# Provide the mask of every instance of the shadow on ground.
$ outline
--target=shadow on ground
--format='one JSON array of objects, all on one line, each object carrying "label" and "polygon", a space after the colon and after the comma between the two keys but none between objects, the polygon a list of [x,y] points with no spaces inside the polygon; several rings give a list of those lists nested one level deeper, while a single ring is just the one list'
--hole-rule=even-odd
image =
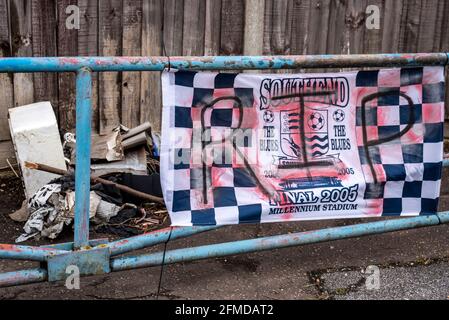
[{"label": "shadow on ground", "polygon": [[[161,285],[160,299],[367,299],[390,299],[445,299],[449,296],[448,257],[449,225],[435,226],[378,235],[228,257],[165,266],[161,278],[161,267],[156,267],[82,278],[80,290],[67,290],[63,283],[43,283],[0,289],[0,299],[155,299],[160,279]],[[168,244],[167,249],[193,246],[212,243],[331,227],[371,221],[366,219],[341,220],[238,226],[227,227],[189,238],[172,241]],[[2,179],[0,197],[0,243],[13,243],[22,226],[11,221],[7,215],[19,207],[21,202],[19,195],[21,189],[16,179]],[[380,290],[365,290],[366,274],[361,273],[370,265],[380,266]],[[32,267],[34,263],[0,260],[0,272]],[[449,207],[449,189],[443,184],[440,208],[446,211]],[[70,241],[71,234],[67,232],[59,242]],[[151,252],[164,249],[159,246],[141,251]],[[105,237],[100,234],[91,234],[92,238]],[[445,180],[448,181],[448,171],[444,170]]]}]

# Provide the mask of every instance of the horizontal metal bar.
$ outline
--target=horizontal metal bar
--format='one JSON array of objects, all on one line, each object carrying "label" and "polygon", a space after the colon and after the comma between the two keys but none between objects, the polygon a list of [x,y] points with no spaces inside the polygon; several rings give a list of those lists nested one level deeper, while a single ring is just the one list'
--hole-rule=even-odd
[{"label": "horizontal metal bar", "polygon": [[40,268],[35,269],[23,270],[11,272],[4,273],[0,273],[0,287],[4,287],[20,285],[33,283],[47,281],[47,270]]},{"label": "horizontal metal bar", "polygon": [[94,71],[102,72],[109,71],[160,71],[169,67],[178,69],[199,70],[224,70],[247,69],[282,69],[315,68],[372,67],[412,67],[430,65],[448,65],[449,53],[402,53],[400,54],[367,54],[345,55],[300,55],[278,56],[204,56],[190,57],[186,56],[168,57],[157,56],[153,57],[32,57],[0,58],[0,72],[75,72],[82,68],[88,68]]},{"label": "horizontal metal bar", "polygon": [[[57,244],[43,245],[39,247],[54,249],[58,250],[73,251],[74,249],[74,243],[72,242],[69,242],[65,243],[59,243]],[[106,244],[110,241],[106,238],[101,238],[99,239],[89,240],[88,248],[89,247],[93,247],[91,248],[98,246],[102,244]]]},{"label": "horizontal metal bar", "polygon": [[76,140],[77,138],[76,150],[75,192],[76,196],[75,206],[74,223],[74,248],[77,249],[89,245],[89,219],[90,197],[90,171],[91,137],[92,101],[92,73],[88,68],[83,68],[78,71],[76,79]]},{"label": "horizontal metal bar", "polygon": [[[140,249],[161,243],[163,243],[169,240],[173,240],[212,230],[219,228],[219,226],[207,226],[205,227],[179,227],[167,228],[144,234],[132,237],[125,239],[118,240],[101,246],[102,247],[109,247],[111,256],[122,254],[131,251]],[[172,228],[171,235],[169,233]]]},{"label": "horizontal metal bar", "polygon": [[37,261],[42,261],[40,262],[46,261],[47,257],[50,256],[68,252],[66,251],[43,247],[24,246],[18,245],[0,244],[0,259],[28,260]]},{"label": "horizontal metal bar", "polygon": [[[312,231],[275,236],[231,242],[166,251],[164,263],[167,264],[217,257],[274,249],[321,242],[362,236],[376,234],[440,224],[448,221],[449,217],[449,212],[445,212],[438,215],[421,216],[382,221],[331,228]],[[163,255],[162,251],[157,253],[147,254],[113,259],[111,263],[111,270],[116,271],[142,267],[154,266],[162,264]]]}]

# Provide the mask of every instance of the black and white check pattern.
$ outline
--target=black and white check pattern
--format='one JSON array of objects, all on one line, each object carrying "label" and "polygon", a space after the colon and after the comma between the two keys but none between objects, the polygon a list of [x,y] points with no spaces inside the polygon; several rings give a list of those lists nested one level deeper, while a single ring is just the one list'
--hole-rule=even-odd
[{"label": "black and white check pattern", "polygon": [[[184,139],[182,143],[177,145],[183,147],[172,150],[176,158],[184,161],[175,161],[174,167],[168,169],[176,171],[172,196],[172,220],[190,220],[192,225],[208,225],[242,223],[260,223],[262,208],[258,195],[259,191],[250,174],[243,164],[239,165],[233,164],[232,157],[236,157],[236,152],[229,141],[224,144],[221,153],[211,155],[212,160],[205,169],[206,179],[203,179],[203,167],[201,163],[192,164],[191,155],[193,148],[191,139]],[[174,104],[174,125],[172,129],[176,131],[175,135],[181,137],[191,137],[195,130],[200,130],[200,111],[218,97],[237,97],[241,103],[243,108],[253,108],[254,104],[253,88],[242,87],[235,81],[238,74],[224,74],[202,73],[198,78],[196,72],[179,71],[171,75],[175,85],[176,94]],[[219,136],[220,129],[231,130],[237,126],[239,109],[235,100],[221,100],[206,116],[205,128],[211,128],[212,135]],[[250,135],[242,141],[237,140],[236,145],[243,154],[249,155],[252,153],[246,150],[257,146]],[[207,207],[204,203],[204,189],[206,189]],[[212,177],[218,177],[214,183],[212,188]],[[230,158],[232,161],[223,161]],[[239,129],[245,129],[244,125]]]},{"label": "black and white check pattern", "polygon": [[[163,178],[164,197],[168,207],[173,225],[217,225],[265,222],[264,218],[270,207],[251,173],[242,162],[236,163],[237,153],[231,140],[223,142],[222,152],[209,153],[207,166],[193,159],[201,145],[194,145],[192,136],[201,135],[202,128],[211,129],[213,140],[224,137],[237,128],[241,108],[257,117],[259,88],[238,74],[179,71],[164,73],[163,80],[164,116],[162,149],[167,151],[165,158],[161,157],[161,170]],[[373,216],[432,214],[436,212],[438,204],[442,165],[444,97],[444,68],[420,68],[398,69],[346,73],[352,80],[351,95],[359,95],[352,99],[353,116],[355,124],[355,134],[363,179],[362,198],[367,208],[380,208],[380,212],[374,212]],[[246,156],[257,154],[258,141],[249,135],[245,141],[240,141],[237,147]],[[362,98],[371,94],[381,94],[377,98],[367,101],[362,112]],[[232,99],[225,99],[210,108],[212,101],[225,97],[236,97],[242,106]],[[364,137],[369,141],[388,141],[368,146],[366,151]],[[251,124],[244,120],[240,129],[251,129]],[[414,97],[412,106],[402,95]],[[202,110],[206,108],[203,125],[202,124]],[[223,163],[222,159],[233,159]],[[388,138],[400,135],[395,139]]]},{"label": "black and white check pattern", "polygon": [[[356,80],[356,87],[369,88],[371,93],[389,93],[365,104],[365,122],[368,141],[386,139],[404,132],[401,137],[381,144],[368,147],[368,155],[362,139],[363,122],[362,103],[358,101],[356,112],[356,122],[358,137],[358,148],[364,175],[367,182],[364,199],[383,202],[382,215],[387,216],[391,215],[428,214],[434,214],[437,210],[441,180],[443,136],[444,81],[433,81],[431,76],[425,76],[432,73],[435,68],[406,68],[400,69],[373,71],[362,71],[358,73]],[[419,96],[418,103],[409,104],[408,100],[400,92],[409,96]],[[377,181],[374,181],[371,168],[366,157],[369,157],[376,173]],[[411,122],[411,128],[407,132],[407,126]]]}]

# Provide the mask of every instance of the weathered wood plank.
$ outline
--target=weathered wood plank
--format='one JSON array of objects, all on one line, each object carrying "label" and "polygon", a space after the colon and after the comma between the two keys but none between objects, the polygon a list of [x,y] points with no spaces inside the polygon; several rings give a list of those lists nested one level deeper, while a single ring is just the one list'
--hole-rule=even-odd
[{"label": "weathered wood plank", "polygon": [[[58,80],[59,104],[59,127],[62,132],[73,131],[76,124],[75,101],[75,75],[71,73],[58,73]],[[78,5],[78,0],[62,0],[57,2],[58,23],[57,30],[58,40],[57,38],[58,56],[78,56],[78,31],[75,29],[68,29],[66,25],[66,21],[69,16],[66,12],[66,7],[73,5]]]},{"label": "weathered wood plank", "polygon": [[[383,23],[385,20],[384,0],[371,0],[365,5],[374,5],[379,8],[380,18],[380,29],[369,29],[365,27],[365,31],[363,41],[363,53],[378,53],[382,52]],[[364,23],[366,26],[366,19]]]},{"label": "weathered wood plank", "polygon": [[[142,23],[142,56],[157,56],[162,54],[162,41],[163,17],[164,13],[162,0],[143,0]],[[151,123],[152,130],[156,131],[160,131],[161,123],[162,101],[161,93],[160,74],[153,72],[142,72],[141,77],[140,108],[140,122],[143,123],[147,121]]]},{"label": "weathered wood plank", "polygon": [[[142,0],[125,0],[123,4],[123,56],[141,56],[142,26]],[[121,112],[121,123],[126,126],[133,127],[140,125],[140,94],[141,76],[139,72],[124,72],[122,76],[122,89]]]},{"label": "weathered wood plank", "polygon": [[[33,55],[32,44],[32,7],[30,2],[26,0],[10,0],[10,16],[12,51],[12,57],[29,57]],[[29,104],[34,101],[34,83],[32,74],[23,74],[15,73],[13,77],[14,81],[14,102],[15,106],[19,106]]]},{"label": "weathered wood plank", "polygon": [[221,55],[238,55],[243,53],[243,40],[244,28],[245,6],[244,1],[238,0],[222,0],[222,7],[221,14],[222,12],[221,27],[220,52]]},{"label": "weathered wood plank", "polygon": [[274,1],[272,9],[271,40],[271,52],[276,55],[286,55],[290,54],[291,50],[292,21],[293,19],[293,1],[289,0],[282,0],[280,1]]},{"label": "weathered wood plank", "polygon": [[292,47],[291,52],[298,55],[307,53],[308,32],[310,15],[310,1],[295,1],[293,5],[292,39]]},{"label": "weathered wood plank", "polygon": [[206,0],[206,12],[204,44],[204,54],[209,56],[214,55],[218,55],[220,47],[220,39],[221,17],[221,0]]},{"label": "weathered wood plank", "polygon": [[163,48],[163,55],[182,55],[183,35],[184,4],[184,0],[165,0],[163,8],[164,12],[163,29],[163,44],[166,48]]},{"label": "weathered wood plank", "polygon": [[[444,6],[442,15],[444,17],[441,28],[441,35],[439,51],[445,52],[449,52],[449,32],[447,32],[449,29],[449,1],[444,1]],[[449,98],[449,95],[447,95],[447,98]],[[448,85],[445,87],[449,87]]]},{"label": "weathered wood plank", "polygon": [[382,43],[381,48],[382,52],[389,53],[394,53],[399,51],[399,43],[401,23],[403,0],[385,0],[384,7],[381,18],[382,34]]},{"label": "weathered wood plank", "polygon": [[187,56],[198,55],[202,56],[204,53],[204,44],[205,22],[206,4],[204,0],[184,0],[184,9],[183,32],[183,55]]},{"label": "weathered wood plank", "polygon": [[307,53],[310,54],[322,54],[326,53],[327,49],[327,39],[329,32],[329,28],[330,0],[326,0],[322,1],[318,0],[311,0],[310,5],[310,16],[308,30]]},{"label": "weathered wood plank", "polygon": [[[14,99],[12,74],[0,73],[0,141],[10,140],[10,132],[8,122],[8,109],[14,106]],[[0,58],[5,57],[11,57],[11,52],[10,37],[8,0],[0,0]]]},{"label": "weathered wood plank", "polygon": [[263,42],[263,54],[266,55],[271,55],[271,38],[272,20],[272,16],[273,0],[265,0],[264,5],[265,5],[264,12],[264,21]]},{"label": "weathered wood plank", "polygon": [[339,0],[332,0],[330,5],[329,18],[329,30],[330,34],[327,38],[327,53],[332,54],[340,54],[344,52],[345,46],[345,29],[346,27],[345,22],[347,6],[347,2]]},{"label": "weathered wood plank", "polygon": [[[32,0],[32,40],[33,56],[38,57],[53,56],[57,56],[56,15],[56,2],[53,0]],[[34,97],[36,102],[43,101],[50,101],[54,110],[56,117],[59,118],[58,105],[58,75],[54,73],[34,73]]]},{"label": "weathered wood plank", "polygon": [[[439,50],[441,39],[442,30],[441,29],[443,20],[440,14],[438,14],[444,10],[444,2],[436,0],[422,0],[421,3],[420,21],[418,37],[417,52],[434,52]],[[443,31],[447,33],[447,30]],[[447,16],[446,19],[449,19]]]},{"label": "weathered wood plank", "polygon": [[409,0],[403,2],[402,13],[400,25],[399,50],[401,52],[417,52],[419,35],[420,16],[420,12],[422,3],[420,0]]},{"label": "weathered wood plank", "polygon": [[[294,0],[283,0],[279,1],[267,0],[264,7],[262,7],[263,3],[259,4],[259,11],[264,13],[262,15],[256,12],[251,8],[247,8],[252,2],[246,2],[246,13],[254,14],[254,19],[258,20],[260,24],[262,19],[256,16],[259,15],[264,18],[264,25],[260,26],[260,30],[264,30],[261,36],[263,39],[263,53],[271,55],[288,55],[291,51],[291,42],[294,12],[293,10]],[[291,72],[288,70],[275,70],[274,73],[286,73]],[[245,17],[245,29],[247,25],[248,19]],[[248,38],[251,38],[251,34],[248,33]],[[254,45],[256,45],[256,41],[254,41]],[[246,31],[245,32],[245,36],[247,35]]]},{"label": "weathered wood plank", "polygon": [[[122,0],[101,0],[99,3],[99,54],[102,56],[120,56],[122,53]],[[99,94],[100,134],[108,133],[112,129],[116,127],[120,124],[120,115],[121,93],[120,91],[121,75],[115,72],[103,73],[99,74]]]},{"label": "weathered wood plank", "polygon": [[263,55],[264,35],[264,23],[265,5],[265,1],[261,0],[247,0],[245,10],[245,17],[244,40],[244,45],[243,49],[245,55]]},{"label": "weathered wood plank", "polygon": [[[98,39],[98,0],[78,0],[78,5],[80,9],[80,28],[78,32],[78,54],[81,56],[99,56]],[[98,95],[99,88],[98,73],[92,73],[92,80],[93,85],[92,96],[92,131],[98,133],[99,131],[99,93]]]},{"label": "weathered wood plank", "polygon": [[347,6],[347,10],[345,19],[346,29],[346,35],[344,51],[343,53],[352,54],[356,54],[363,53],[363,46],[366,27],[365,24],[365,20],[366,0],[349,0]]}]

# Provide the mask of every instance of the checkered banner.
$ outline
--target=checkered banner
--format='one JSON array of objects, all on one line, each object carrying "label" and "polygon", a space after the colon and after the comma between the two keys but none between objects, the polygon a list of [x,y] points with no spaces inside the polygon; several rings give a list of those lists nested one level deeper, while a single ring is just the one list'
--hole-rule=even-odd
[{"label": "checkered banner", "polygon": [[212,225],[365,217],[426,215],[436,213],[440,190],[443,150],[444,89],[444,67],[425,67],[337,73],[313,74],[241,74],[177,71],[164,72],[162,76],[163,98],[163,115],[161,157],[161,175],[164,197],[173,226]]}]

